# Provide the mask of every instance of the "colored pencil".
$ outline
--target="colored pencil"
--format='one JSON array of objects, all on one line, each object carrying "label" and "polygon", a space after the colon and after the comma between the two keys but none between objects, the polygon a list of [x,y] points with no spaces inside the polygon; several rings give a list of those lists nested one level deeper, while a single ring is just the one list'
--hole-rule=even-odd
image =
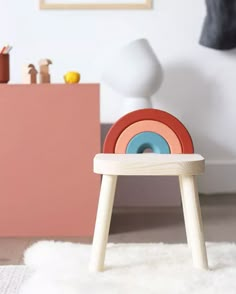
[{"label": "colored pencil", "polygon": [[9,53],[12,49],[12,46],[8,46],[7,49],[4,50],[4,53],[9,54]]},{"label": "colored pencil", "polygon": [[0,54],[3,54],[5,49],[6,49],[6,46],[4,46],[1,51]]}]

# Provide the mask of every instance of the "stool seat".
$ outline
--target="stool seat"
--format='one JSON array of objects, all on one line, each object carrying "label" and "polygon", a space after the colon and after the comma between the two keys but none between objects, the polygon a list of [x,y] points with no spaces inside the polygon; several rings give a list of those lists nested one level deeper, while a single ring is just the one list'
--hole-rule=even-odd
[{"label": "stool seat", "polygon": [[97,154],[94,159],[94,172],[99,174],[114,175],[164,175],[176,176],[183,175],[198,175],[204,173],[205,164],[205,160],[201,155],[197,154],[163,154],[148,153],[144,154]]}]

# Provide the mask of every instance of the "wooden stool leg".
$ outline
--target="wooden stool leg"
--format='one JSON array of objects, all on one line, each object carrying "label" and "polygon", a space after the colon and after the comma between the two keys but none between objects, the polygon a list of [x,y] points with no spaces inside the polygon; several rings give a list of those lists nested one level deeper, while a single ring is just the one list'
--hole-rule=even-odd
[{"label": "wooden stool leg", "polygon": [[208,264],[205,243],[204,238],[203,229],[199,199],[198,193],[195,176],[182,176],[182,183],[183,195],[186,213],[186,225],[190,238],[191,247],[192,251],[193,263],[196,268],[208,269]]},{"label": "wooden stool leg", "polygon": [[93,240],[92,251],[90,263],[90,270],[94,272],[101,271],[104,269],[104,263],[106,248],[108,237],[109,231],[112,212],[114,200],[115,190],[116,188],[117,176],[107,175],[103,175],[100,193],[100,195],[97,213],[96,222]]},{"label": "wooden stool leg", "polygon": [[179,183],[181,195],[182,204],[184,220],[186,233],[187,241],[187,245],[188,243],[189,248],[191,248],[190,231],[188,226],[188,222],[187,219],[188,219],[187,215],[187,211],[185,201],[184,193],[183,188],[182,178],[183,177],[179,176]]}]

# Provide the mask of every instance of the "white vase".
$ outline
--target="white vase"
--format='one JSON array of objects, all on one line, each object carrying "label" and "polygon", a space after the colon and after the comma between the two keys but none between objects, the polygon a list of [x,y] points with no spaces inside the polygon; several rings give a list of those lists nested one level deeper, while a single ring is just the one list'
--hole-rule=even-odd
[{"label": "white vase", "polygon": [[125,96],[123,109],[121,111],[121,115],[139,109],[152,107],[150,98],[159,88],[163,79],[163,71],[161,65],[149,43],[146,39],[138,39],[125,46],[113,59],[106,68],[103,74],[103,81],[110,86],[116,91],[124,96]]}]

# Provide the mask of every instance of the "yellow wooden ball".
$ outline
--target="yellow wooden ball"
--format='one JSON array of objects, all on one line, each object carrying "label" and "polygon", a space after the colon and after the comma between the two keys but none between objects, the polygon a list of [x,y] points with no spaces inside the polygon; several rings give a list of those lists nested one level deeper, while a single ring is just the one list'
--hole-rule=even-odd
[{"label": "yellow wooden ball", "polygon": [[68,72],[64,75],[64,79],[65,83],[70,84],[79,83],[80,79],[80,73],[72,71],[69,72]]}]

